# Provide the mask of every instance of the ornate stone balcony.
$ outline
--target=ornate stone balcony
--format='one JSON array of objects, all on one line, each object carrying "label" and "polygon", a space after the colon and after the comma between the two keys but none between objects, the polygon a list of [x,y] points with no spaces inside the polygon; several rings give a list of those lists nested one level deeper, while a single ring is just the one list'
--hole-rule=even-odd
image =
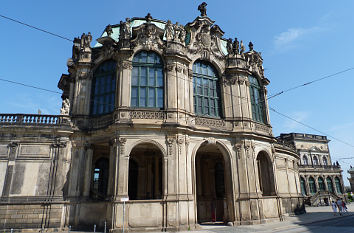
[{"label": "ornate stone balcony", "polygon": [[36,126],[70,126],[69,120],[69,116],[57,115],[49,115],[29,114],[0,114],[0,126],[3,125],[18,125],[25,126],[23,125]]}]

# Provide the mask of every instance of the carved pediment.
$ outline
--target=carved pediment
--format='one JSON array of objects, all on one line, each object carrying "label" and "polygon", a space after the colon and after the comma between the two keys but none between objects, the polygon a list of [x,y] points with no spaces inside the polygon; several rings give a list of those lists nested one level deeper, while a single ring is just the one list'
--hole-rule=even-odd
[{"label": "carved pediment", "polygon": [[224,33],[218,25],[214,25],[214,21],[207,17],[198,17],[191,23],[187,24],[186,28],[188,32],[188,36],[190,39],[188,45],[190,52],[194,54],[200,53],[204,57],[208,57],[212,54],[219,59],[223,59],[224,55],[221,50],[220,45],[220,39]]},{"label": "carved pediment", "polygon": [[154,24],[150,22],[148,22],[132,29],[132,34],[133,38],[131,42],[132,46],[142,45],[145,46],[155,47],[157,46],[161,48],[163,45],[163,40],[164,30],[158,27]]}]

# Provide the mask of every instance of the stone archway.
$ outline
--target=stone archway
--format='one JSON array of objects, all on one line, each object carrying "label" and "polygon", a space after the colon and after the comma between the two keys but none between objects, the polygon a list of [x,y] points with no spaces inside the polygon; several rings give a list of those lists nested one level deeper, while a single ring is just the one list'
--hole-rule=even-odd
[{"label": "stone archway", "polygon": [[159,148],[155,145],[150,143],[142,143],[135,146],[132,150],[130,154],[129,170],[128,189],[128,193],[130,200],[143,200],[162,199],[162,159],[163,155]]},{"label": "stone archway", "polygon": [[222,223],[233,221],[232,216],[233,209],[232,208],[232,186],[230,161],[226,160],[216,144],[211,144],[203,143],[197,151],[195,159],[196,185],[196,197],[197,217],[197,221],[199,224],[215,222]]}]

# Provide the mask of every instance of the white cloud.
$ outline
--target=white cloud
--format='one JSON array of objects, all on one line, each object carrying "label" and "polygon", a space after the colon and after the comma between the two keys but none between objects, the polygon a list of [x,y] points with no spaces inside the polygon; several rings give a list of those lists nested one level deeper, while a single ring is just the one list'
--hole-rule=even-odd
[{"label": "white cloud", "polygon": [[310,28],[290,28],[286,31],[279,34],[274,37],[274,45],[276,49],[285,49],[296,46],[295,42],[300,40],[300,39],[313,33],[319,32],[323,29],[319,27],[312,27]]}]

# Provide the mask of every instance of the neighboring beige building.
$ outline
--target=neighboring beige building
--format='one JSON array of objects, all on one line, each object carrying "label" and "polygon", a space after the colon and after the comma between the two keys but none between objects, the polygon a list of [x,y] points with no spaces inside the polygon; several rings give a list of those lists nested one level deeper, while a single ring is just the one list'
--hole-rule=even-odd
[{"label": "neighboring beige building", "polygon": [[[121,231],[123,225],[130,230],[173,230],[194,229],[199,223],[217,221],[235,225],[263,223],[272,220],[280,220],[285,215],[298,211],[302,205],[298,167],[299,158],[292,146],[277,142],[272,133],[266,98],[266,86],[270,82],[264,75],[261,55],[254,50],[251,42],[247,53],[242,42],[222,39],[224,32],[206,15],[205,8],[201,7],[202,15],[184,26],[152,18],[149,13],[145,18],[133,18],[116,25],[108,25],[95,46],[90,46],[92,38],[90,34],[75,38],[72,57],[67,61],[68,73],[61,76],[58,86],[63,92],[63,105],[60,116],[16,114],[0,114],[0,228],[30,228],[91,229],[95,223],[100,231],[105,223],[113,231]],[[123,221],[123,201],[127,198],[124,223]]]},{"label": "neighboring beige building", "polygon": [[351,165],[350,168],[348,171],[348,172],[350,176],[348,179],[350,183],[351,192],[354,192],[354,169]]},{"label": "neighboring beige building", "polygon": [[299,168],[301,191],[302,194],[305,198],[305,203],[316,206],[319,205],[329,204],[333,200],[335,201],[340,198],[344,198],[343,194],[344,189],[341,166],[337,162],[332,164],[331,158],[328,145],[329,140],[325,136],[297,133],[292,133],[288,134],[281,134],[278,138],[278,140],[293,144],[301,158]]}]

